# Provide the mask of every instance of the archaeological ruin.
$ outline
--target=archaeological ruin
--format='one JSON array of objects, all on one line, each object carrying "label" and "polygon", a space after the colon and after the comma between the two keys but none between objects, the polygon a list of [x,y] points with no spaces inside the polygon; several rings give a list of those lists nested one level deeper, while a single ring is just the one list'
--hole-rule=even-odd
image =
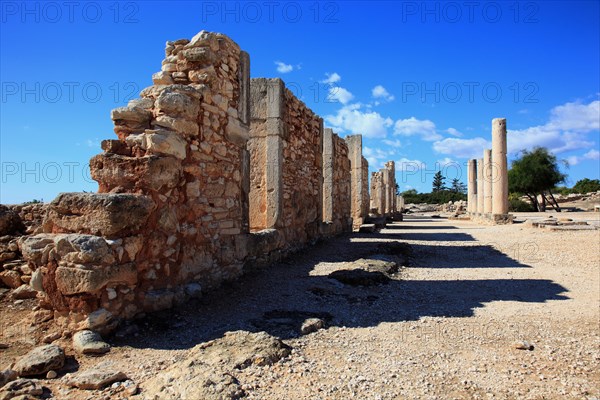
[{"label": "archaeological ruin", "polygon": [[[153,85],[141,91],[140,98],[110,112],[117,138],[102,141],[103,152],[90,160],[91,175],[98,183],[98,193],[62,193],[29,220],[38,220],[37,226],[12,245],[13,261],[19,251],[27,262],[25,272],[3,271],[2,280],[16,287],[26,282],[37,291],[45,307],[54,310],[54,320],[73,329],[111,330],[120,320],[179,305],[241,275],[250,267],[268,265],[321,239],[353,231],[370,231],[385,225],[386,219],[400,220],[405,200],[397,194],[395,163],[390,161],[369,177],[369,165],[363,154],[361,134],[354,134],[341,138],[287,88],[282,79],[250,78],[250,56],[225,35],[203,31],[192,38],[167,42],[161,70],[152,76]],[[472,219],[507,222],[506,149],[506,120],[493,120],[493,149],[485,151],[483,159],[469,161],[468,210]]]},{"label": "archaeological ruin", "polygon": [[507,152],[507,130],[505,118],[497,118],[492,120],[492,149],[484,149],[482,158],[469,160],[467,168],[468,182],[468,213],[472,220],[500,224],[512,222],[513,218],[508,212],[508,175]]},{"label": "archaeological ruin", "polygon": [[20,240],[20,250],[30,269],[31,286],[39,292],[46,307],[55,311],[55,320],[74,329],[110,330],[121,319],[176,306],[228,280],[238,278],[248,266],[269,264],[322,238],[358,230],[368,220],[370,207],[378,217],[390,217],[397,212],[394,162],[390,160],[372,181],[373,200],[369,198],[368,164],[362,153],[362,137],[358,134],[342,138],[324,125],[322,120],[277,79],[250,79],[250,57],[225,35],[202,31],[193,38],[167,42],[161,70],[152,76],[153,85],[141,91],[140,98],[110,112],[117,138],[102,141],[103,152],[90,160],[91,175],[98,183],[98,193],[62,193],[48,205],[39,231]]}]

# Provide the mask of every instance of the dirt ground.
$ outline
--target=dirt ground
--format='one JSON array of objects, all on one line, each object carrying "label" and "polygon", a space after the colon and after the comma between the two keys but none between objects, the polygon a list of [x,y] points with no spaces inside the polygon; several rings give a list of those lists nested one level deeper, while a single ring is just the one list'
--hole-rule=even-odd
[{"label": "dirt ground", "polygon": [[[600,399],[600,230],[555,232],[519,224],[493,226],[413,215],[374,234],[352,234],[325,241],[270,268],[251,271],[241,280],[184,307],[139,319],[107,340],[114,347],[103,357],[76,356],[67,337],[56,341],[70,355],[67,367],[55,380],[40,380],[55,399],[114,399],[127,397],[118,387],[97,391],[70,390],[63,382],[64,373],[109,362],[140,386],[142,399],[145,381],[184,357],[189,348],[233,330],[264,331],[281,338],[294,349],[291,355],[270,366],[253,366],[234,373],[251,399]],[[16,304],[5,295],[1,300],[0,342],[9,346],[0,350],[0,370],[5,368],[55,330],[51,321],[36,323],[44,314],[34,311],[35,299]],[[390,280],[374,286],[347,286],[326,276],[333,271],[346,268],[360,258],[393,260],[402,267]],[[327,328],[301,337],[296,328],[308,315],[325,319]],[[568,218],[580,218],[599,225],[598,213],[569,213]],[[517,350],[515,343],[523,340],[533,344],[533,350]],[[528,217],[517,213],[517,223]]]}]

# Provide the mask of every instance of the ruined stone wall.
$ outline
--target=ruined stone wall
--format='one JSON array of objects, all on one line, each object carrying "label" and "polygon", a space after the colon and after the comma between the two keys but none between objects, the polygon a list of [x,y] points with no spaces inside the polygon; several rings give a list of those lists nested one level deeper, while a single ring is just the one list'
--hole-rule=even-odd
[{"label": "ruined stone wall", "polygon": [[82,323],[89,325],[118,316],[129,318],[140,312],[166,308],[198,295],[202,288],[211,287],[240,275],[245,255],[248,226],[249,156],[245,148],[248,133],[249,57],[232,41],[224,35],[201,32],[192,39],[168,42],[161,72],[153,75],[154,85],[143,90],[140,98],[111,113],[118,139],[102,141],[103,152],[90,161],[92,177],[99,183],[99,193],[65,193],[58,196],[49,206],[44,225],[44,233],[24,240],[22,250],[32,267],[42,272],[42,288],[53,308],[66,314],[88,316]]},{"label": "ruined stone wall", "polygon": [[298,247],[318,237],[322,220],[322,194],[323,176],[322,165],[323,127],[322,120],[309,109],[288,90],[280,79],[269,79],[260,78],[251,80],[251,116],[252,122],[248,147],[252,161],[250,176],[250,227],[253,232],[265,229],[277,229],[280,247]]},{"label": "ruined stone wall", "polygon": [[323,148],[323,223],[324,221],[323,233],[327,235],[333,235],[351,230],[351,171],[348,146],[344,140],[342,139],[330,129],[324,129]]}]

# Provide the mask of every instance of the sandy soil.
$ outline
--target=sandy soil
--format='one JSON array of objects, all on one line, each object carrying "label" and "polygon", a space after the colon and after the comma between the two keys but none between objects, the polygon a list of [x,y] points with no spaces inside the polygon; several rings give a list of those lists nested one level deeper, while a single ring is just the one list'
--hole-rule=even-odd
[{"label": "sandy soil", "polygon": [[[273,267],[250,272],[241,280],[180,309],[148,316],[110,339],[112,351],[101,358],[74,356],[68,337],[57,341],[71,356],[68,369],[77,370],[108,361],[144,388],[144,381],[186,356],[186,351],[198,343],[219,337],[231,330],[265,331],[281,338],[294,349],[291,356],[271,366],[249,368],[235,373],[250,399],[556,399],[599,399],[600,395],[600,231],[553,232],[521,225],[486,226],[468,222],[412,216],[375,234],[353,234],[323,242]],[[54,330],[51,321],[33,325],[35,300],[28,300],[16,306],[6,295],[1,301],[0,342],[10,346],[0,352],[0,368],[4,368]],[[369,287],[349,287],[327,277],[334,270],[347,267],[349,262],[369,257],[393,259],[403,266],[388,283]],[[67,388],[61,381],[62,371],[57,380],[41,380],[56,399],[126,398],[119,387],[91,393]],[[282,314],[292,320],[312,315],[327,319],[327,328],[301,337],[292,326],[280,323]],[[515,349],[515,341],[525,340],[535,345],[532,351]],[[597,214],[579,216],[597,221]]]}]

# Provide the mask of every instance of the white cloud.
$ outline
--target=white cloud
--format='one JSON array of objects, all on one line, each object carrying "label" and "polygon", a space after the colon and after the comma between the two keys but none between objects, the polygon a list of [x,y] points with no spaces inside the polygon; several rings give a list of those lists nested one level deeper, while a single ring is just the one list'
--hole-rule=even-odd
[{"label": "white cloud", "polygon": [[337,86],[333,86],[328,89],[329,94],[328,97],[328,101],[336,100],[345,105],[351,101],[354,97],[354,95],[346,89],[342,87]]},{"label": "white cloud", "polygon": [[419,120],[414,117],[410,117],[412,118],[397,120],[394,126],[394,135],[411,136],[416,135],[421,137],[422,140],[431,141],[442,139],[442,136],[437,133],[435,125],[431,120]]},{"label": "white cloud", "polygon": [[295,68],[290,64],[286,64],[283,62],[279,61],[275,61],[277,71],[282,74],[291,72]]},{"label": "white cloud", "polygon": [[587,159],[594,160],[600,160],[600,152],[596,150],[593,149],[585,153],[583,157]]},{"label": "white cloud", "polygon": [[581,156],[575,156],[575,155],[567,157],[566,161],[567,161],[569,165],[576,165],[583,161],[587,160],[591,160],[595,161],[600,160],[600,152],[596,150],[592,149],[587,152]]},{"label": "white cloud", "polygon": [[338,82],[341,80],[341,76],[335,72],[330,74],[329,73],[325,73],[326,77],[325,79],[320,81],[322,83],[329,84],[333,84]]},{"label": "white cloud", "polygon": [[464,135],[461,132],[454,128],[451,127],[447,129],[446,132],[451,135],[457,137],[461,137]]},{"label": "white cloud", "polygon": [[359,103],[349,104],[339,109],[335,115],[327,115],[325,118],[328,124],[342,132],[361,134],[365,137],[372,138],[385,138],[387,134],[387,128],[392,127],[393,121],[389,118],[385,118],[378,113],[373,111],[362,111]]},{"label": "white cloud", "polygon": [[395,168],[397,172],[413,172],[421,170],[426,168],[426,164],[420,160],[414,159],[413,160],[403,157],[395,162]]},{"label": "white cloud", "polygon": [[[382,85],[376,85],[372,90],[372,97],[378,99],[382,99],[386,101],[393,101],[395,97],[388,92]],[[376,101],[376,105],[380,104]]]},{"label": "white cloud", "polygon": [[363,155],[367,160],[371,169],[377,170],[383,167],[385,162],[389,161],[389,157],[391,156],[391,153],[382,149],[378,148],[374,148],[366,146],[363,146]]},{"label": "white cloud", "polygon": [[555,107],[551,111],[550,122],[546,125],[550,128],[563,130],[579,132],[587,132],[595,130],[600,130],[600,99],[586,105],[578,103],[568,103]]},{"label": "white cloud", "polygon": [[436,167],[442,168],[446,167],[450,165],[456,166],[458,165],[459,167],[459,163],[451,158],[447,157],[444,158],[436,161]]},{"label": "white cloud", "polygon": [[387,145],[393,147],[398,148],[402,147],[402,143],[398,139],[394,140],[385,139],[381,141]]},{"label": "white cloud", "polygon": [[483,154],[483,150],[486,149],[491,148],[491,143],[483,138],[479,137],[475,137],[477,138],[469,139],[447,138],[433,143],[433,150],[441,154],[451,155],[460,158],[481,158]]},{"label": "white cloud", "polygon": [[600,101],[596,100],[588,104],[574,103],[567,103],[553,108],[550,113],[550,120],[545,124],[518,130],[508,130],[508,137],[507,144],[509,153],[514,153],[525,149],[529,150],[537,146],[545,147],[556,154],[568,151],[583,149],[593,146],[594,142],[588,139],[588,133],[600,130]]}]

